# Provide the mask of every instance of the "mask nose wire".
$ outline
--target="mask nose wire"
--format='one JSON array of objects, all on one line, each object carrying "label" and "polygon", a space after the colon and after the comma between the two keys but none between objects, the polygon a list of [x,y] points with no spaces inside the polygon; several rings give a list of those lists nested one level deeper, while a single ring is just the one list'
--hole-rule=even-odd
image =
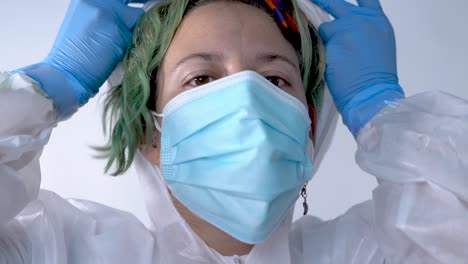
[{"label": "mask nose wire", "polygon": [[154,119],[155,126],[157,130],[161,133],[162,131],[161,125],[158,122],[157,117],[159,117],[163,118],[165,116],[162,113],[160,114],[152,110],[150,110],[150,113],[153,115]]}]

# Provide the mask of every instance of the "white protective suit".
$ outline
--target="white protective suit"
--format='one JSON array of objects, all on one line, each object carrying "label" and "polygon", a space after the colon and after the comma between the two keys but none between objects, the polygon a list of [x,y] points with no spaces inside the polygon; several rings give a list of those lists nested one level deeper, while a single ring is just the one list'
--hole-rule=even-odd
[{"label": "white protective suit", "polygon": [[292,213],[266,241],[255,246],[248,256],[223,257],[206,245],[190,228],[173,206],[159,169],[148,162],[138,153],[133,166],[141,180],[152,224],[149,230],[131,214],[91,202],[78,200],[65,200],[50,191],[39,190],[40,177],[39,156],[57,122],[53,103],[43,94],[38,86],[25,76],[2,73],[0,77],[0,199],[0,263],[33,263],[42,264],[87,263],[140,264],[171,263],[298,263],[336,264],[345,263],[368,264],[398,263],[425,264],[438,263],[457,264],[468,263],[468,101],[439,92],[425,93],[405,99],[398,106],[384,108],[359,134],[356,158],[362,169],[376,176],[381,184],[373,192],[373,199],[352,208],[344,215],[334,220],[323,222],[311,216],[304,217],[291,224]]},{"label": "white protective suit", "polygon": [[[355,206],[343,215],[333,220],[324,222],[312,216],[305,216],[292,224],[292,209],[288,216],[266,241],[255,246],[249,255],[224,257],[206,245],[191,229],[178,213],[173,205],[159,169],[151,164],[138,152],[132,167],[140,179],[152,225],[148,228],[131,214],[88,201],[64,199],[49,191],[39,189],[40,183],[39,156],[57,122],[57,116],[52,102],[32,80],[23,75],[0,72],[0,264],[32,263],[37,264],[109,264],[235,263],[326,264],[354,263],[359,264],[430,264],[434,263],[457,264],[468,264],[468,101],[440,92],[423,93],[406,99],[383,110],[362,129],[358,138],[357,162],[362,169],[376,176],[379,182],[371,200]],[[327,92],[319,120],[316,150],[314,161],[317,167],[327,148],[337,118],[330,96]]]}]

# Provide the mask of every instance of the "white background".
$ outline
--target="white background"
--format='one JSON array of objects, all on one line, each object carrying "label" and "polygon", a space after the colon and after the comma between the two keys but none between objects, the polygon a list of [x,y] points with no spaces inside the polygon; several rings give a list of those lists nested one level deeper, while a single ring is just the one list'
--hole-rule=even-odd
[{"label": "white background", "polygon": [[[427,0],[383,0],[382,4],[396,31],[400,82],[408,95],[430,90],[441,90],[468,99],[468,68],[466,64],[468,57],[468,35],[466,14],[468,10],[468,0],[447,0],[443,1]],[[43,153],[42,160],[42,188],[52,190],[64,197],[71,197],[91,200],[132,212],[144,222],[148,222],[136,175],[128,174],[118,178],[103,175],[104,161],[91,158],[92,150],[87,146],[102,144],[104,140],[101,128],[101,99],[97,96],[71,119],[58,125]],[[34,0],[12,1],[1,0],[0,15],[0,70],[11,70],[37,62],[44,58],[52,45],[66,11],[69,1],[57,0]],[[322,164],[319,172],[308,186],[310,213],[325,219],[333,218],[343,213],[353,205],[370,198],[372,190],[376,185],[375,179],[360,170],[354,162],[355,142],[351,135],[340,121],[331,147]],[[300,200],[296,216],[301,215],[302,205]]]}]

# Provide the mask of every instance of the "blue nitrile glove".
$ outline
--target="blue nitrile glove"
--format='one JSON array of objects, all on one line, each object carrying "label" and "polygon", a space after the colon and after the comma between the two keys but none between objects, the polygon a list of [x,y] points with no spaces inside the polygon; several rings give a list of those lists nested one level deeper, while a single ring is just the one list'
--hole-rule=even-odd
[{"label": "blue nitrile glove", "polygon": [[117,65],[123,58],[132,40],[132,31],[139,18],[145,12],[140,8],[128,7],[128,0],[71,0],[68,10],[52,49],[48,55],[42,62],[19,69],[15,71],[25,74],[34,79],[53,100],[57,109],[60,121],[65,119],[73,114],[80,107],[87,103],[89,99],[95,95]]},{"label": "blue nitrile glove", "polygon": [[337,107],[342,116],[344,124],[348,127],[356,139],[361,128],[389,102],[396,101],[404,98],[404,93],[398,82],[396,63],[396,49],[394,32],[392,26],[384,13],[378,0],[358,0],[359,7],[343,0],[310,0],[335,17],[334,21],[323,23],[318,30],[325,44],[327,63],[326,80]]}]

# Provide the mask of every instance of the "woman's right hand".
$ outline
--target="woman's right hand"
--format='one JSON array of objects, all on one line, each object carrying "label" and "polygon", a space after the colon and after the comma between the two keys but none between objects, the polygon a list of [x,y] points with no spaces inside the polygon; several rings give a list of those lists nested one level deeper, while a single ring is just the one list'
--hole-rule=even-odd
[{"label": "woman's right hand", "polygon": [[80,107],[88,102],[89,98],[93,97],[112,72],[116,66],[123,58],[132,41],[132,31],[140,16],[144,13],[143,9],[127,6],[128,0],[72,0],[55,42],[49,54],[42,62],[22,68],[16,71],[27,75],[36,81],[41,87],[53,100],[58,110],[59,118],[62,120],[70,116]]}]

